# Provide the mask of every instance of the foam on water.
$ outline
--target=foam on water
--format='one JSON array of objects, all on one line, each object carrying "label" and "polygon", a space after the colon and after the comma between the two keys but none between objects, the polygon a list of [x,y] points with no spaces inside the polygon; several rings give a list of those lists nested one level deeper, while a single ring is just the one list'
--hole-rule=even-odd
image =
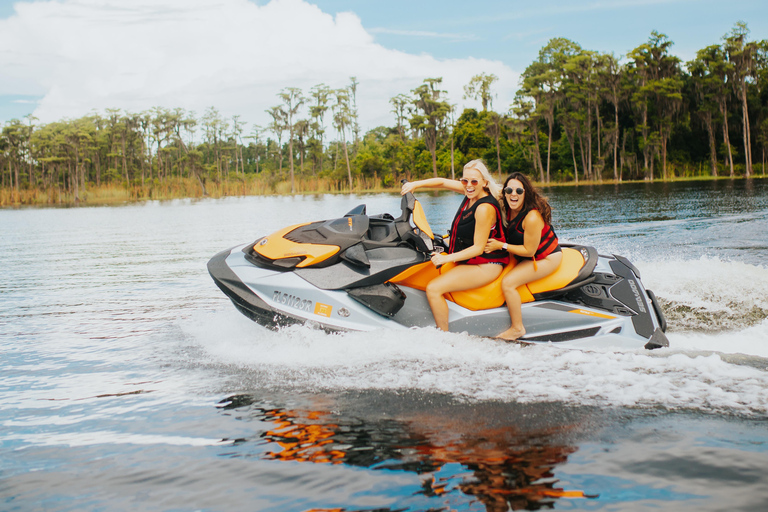
[{"label": "foam on water", "polygon": [[[669,334],[673,349],[623,352],[567,350],[551,345],[525,347],[459,333],[444,333],[431,328],[406,331],[383,331],[332,335],[304,326],[296,326],[275,332],[254,324],[234,311],[227,310],[203,314],[184,321],[182,327],[216,362],[237,368],[244,385],[310,390],[414,390],[452,394],[470,400],[493,400],[527,402],[558,401],[581,405],[642,407],[657,407],[759,416],[768,412],[768,360],[752,355],[735,358],[711,352],[710,334]],[[718,334],[720,340],[742,339],[743,333]],[[755,337],[765,336],[767,325],[762,324],[747,330],[759,330]],[[744,345],[749,351],[760,345],[759,341]]]},{"label": "foam on water", "polygon": [[[644,284],[662,300],[671,331],[720,333],[746,330],[746,338],[754,338],[756,343],[746,346],[740,342],[740,347],[752,354],[768,357],[768,338],[764,324],[768,314],[768,267],[707,257],[692,260],[640,261],[636,263],[641,272]],[[728,346],[723,342],[723,348]]]},{"label": "foam on water", "polygon": [[626,352],[565,350],[554,345],[525,347],[459,333],[443,333],[433,329],[331,335],[306,327],[296,326],[274,332],[252,323],[229,306],[185,320],[181,328],[218,362],[243,368],[246,378],[261,385],[331,390],[365,389],[416,390],[447,393],[473,400],[532,401],[562,401],[583,405],[655,407],[753,415],[768,413],[768,296],[768,271],[767,267],[706,257],[690,260],[638,260],[644,284],[657,292],[669,322],[670,349]]},{"label": "foam on water", "polygon": [[80,447],[107,444],[138,445],[142,446],[155,445],[188,446],[216,446],[233,444],[228,440],[174,436],[129,434],[119,432],[105,431],[92,432],[57,434],[47,433],[43,434],[27,433],[19,435],[9,435],[4,438],[10,441],[21,441],[25,444],[19,449],[25,449],[31,445],[44,446],[66,445],[72,447]]}]

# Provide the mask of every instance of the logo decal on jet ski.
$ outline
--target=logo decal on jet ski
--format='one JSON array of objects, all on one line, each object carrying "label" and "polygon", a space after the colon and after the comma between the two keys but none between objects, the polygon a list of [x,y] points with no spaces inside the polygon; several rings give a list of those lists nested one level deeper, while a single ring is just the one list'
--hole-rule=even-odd
[{"label": "logo decal on jet ski", "polygon": [[275,302],[303,311],[312,311],[313,301],[302,299],[300,297],[274,290],[272,300]]},{"label": "logo decal on jet ski", "polygon": [[326,304],[320,303],[316,303],[314,310],[315,314],[327,317],[331,317],[332,306]]},{"label": "logo decal on jet ski", "polygon": [[635,297],[635,300],[638,306],[640,312],[646,313],[646,308],[645,310],[644,302],[636,285],[634,279],[626,279]]}]

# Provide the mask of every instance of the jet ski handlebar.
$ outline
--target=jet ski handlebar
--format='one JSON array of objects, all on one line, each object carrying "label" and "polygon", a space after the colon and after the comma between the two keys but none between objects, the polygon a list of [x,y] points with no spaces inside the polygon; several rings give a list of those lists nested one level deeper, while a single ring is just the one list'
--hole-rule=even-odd
[{"label": "jet ski handlebar", "polygon": [[[412,192],[409,192],[403,195],[401,202],[401,207],[402,213],[400,218],[395,221],[400,222],[406,222],[410,224],[411,218],[415,227],[415,233],[423,242],[429,253],[440,253],[444,248],[442,238],[434,235],[430,227],[423,209],[421,205]],[[400,184],[407,184],[407,180],[403,179]]]}]

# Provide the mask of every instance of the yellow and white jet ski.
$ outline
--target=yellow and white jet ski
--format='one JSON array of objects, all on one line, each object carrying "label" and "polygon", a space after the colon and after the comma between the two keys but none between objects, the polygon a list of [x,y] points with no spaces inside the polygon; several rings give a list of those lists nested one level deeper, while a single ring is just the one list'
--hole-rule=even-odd
[{"label": "yellow and white jet ski", "polygon": [[[289,226],[253,242],[222,251],[208,262],[208,269],[214,281],[244,315],[271,329],[296,323],[309,323],[331,331],[370,331],[383,328],[402,329],[435,326],[425,293],[425,286],[433,277],[451,268],[452,263],[436,269],[429,259],[432,252],[444,250],[447,245],[442,238],[433,234],[419,201],[410,193],[402,197],[401,215],[397,218],[389,214],[367,215],[365,205],[358,206],[341,218]],[[593,247],[563,244],[563,262],[553,275],[518,288],[523,300],[522,312],[527,334],[518,341],[529,343],[549,343],[576,348],[595,348],[652,349],[668,346],[665,318],[654,294],[643,286],[639,271],[625,257],[600,255]],[[491,337],[507,329],[510,322],[500,285],[500,278],[481,288],[448,294],[450,331]],[[502,276],[511,270],[515,259],[502,271]]]}]

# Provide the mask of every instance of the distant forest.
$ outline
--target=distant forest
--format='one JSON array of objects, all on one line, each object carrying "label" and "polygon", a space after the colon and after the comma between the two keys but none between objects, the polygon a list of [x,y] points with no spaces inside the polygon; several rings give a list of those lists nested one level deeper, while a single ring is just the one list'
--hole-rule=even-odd
[{"label": "distant forest", "polygon": [[648,40],[623,57],[582,49],[578,43],[562,38],[551,39],[524,72],[512,106],[493,105],[496,76],[485,73],[472,77],[464,87],[464,99],[478,100],[483,110],[467,109],[460,113],[441,88],[442,78],[426,78],[419,87],[390,99],[393,124],[360,133],[356,96],[360,83],[353,76],[347,87],[333,90],[321,83],[306,91],[286,86],[269,112],[271,123],[247,128],[238,115],[226,119],[213,107],[200,118],[182,109],[155,108],[138,114],[117,110],[41,125],[32,116],[4,123],[0,140],[2,204],[24,203],[24,193],[43,193],[49,202],[63,198],[77,203],[88,189],[112,186],[147,191],[179,181],[194,184],[194,195],[208,195],[211,188],[221,191],[249,190],[246,184],[259,183],[263,193],[307,191],[307,183],[325,183],[340,191],[395,186],[400,179],[459,175],[464,162],[482,157],[495,174],[523,171],[540,183],[672,179],[680,177],[764,175],[768,132],[768,40],[751,41],[746,23],[740,22],[718,43],[701,49],[689,63],[669,53],[673,44],[665,34],[652,32]]}]

